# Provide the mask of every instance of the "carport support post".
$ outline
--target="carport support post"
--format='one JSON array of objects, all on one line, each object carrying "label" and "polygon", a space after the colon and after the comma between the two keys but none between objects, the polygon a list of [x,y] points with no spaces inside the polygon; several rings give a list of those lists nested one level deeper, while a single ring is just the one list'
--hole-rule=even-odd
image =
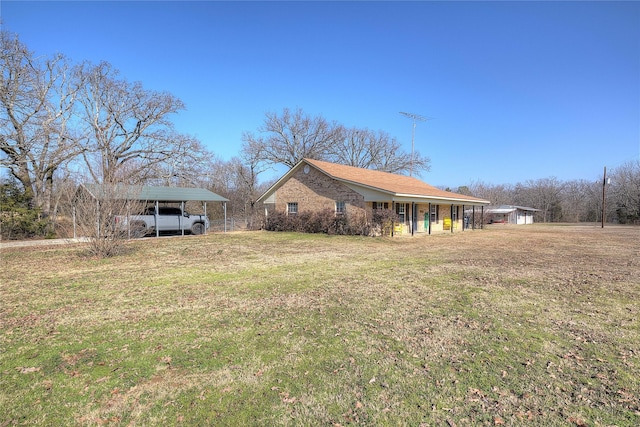
[{"label": "carport support post", "polygon": [[96,231],[97,233],[96,235],[99,239],[100,235],[100,226],[101,228],[100,219],[100,201],[96,199]]},{"label": "carport support post", "polygon": [[184,223],[183,219],[184,217],[184,212],[185,204],[183,200],[181,203],[181,215],[179,221],[181,231],[181,235],[184,236]]},{"label": "carport support post", "polygon": [[223,202],[224,218],[224,229],[223,227],[225,234],[227,230],[227,206],[226,202]]},{"label": "carport support post", "polygon": [[[207,212],[207,206],[206,201],[203,201],[202,203],[203,205],[205,218],[205,222],[206,224]],[[207,229],[205,225],[204,234],[207,234]]]},{"label": "carport support post", "polygon": [[159,203],[156,199],[155,203],[155,207],[154,218],[155,224],[156,236],[158,239],[159,235],[159,229],[158,225],[159,219]]}]

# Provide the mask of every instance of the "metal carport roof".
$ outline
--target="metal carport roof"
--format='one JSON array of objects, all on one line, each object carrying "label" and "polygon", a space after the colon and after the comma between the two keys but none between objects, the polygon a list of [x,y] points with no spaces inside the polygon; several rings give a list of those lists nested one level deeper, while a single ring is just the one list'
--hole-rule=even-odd
[{"label": "metal carport roof", "polygon": [[192,201],[201,201],[208,202],[213,201],[226,202],[230,200],[206,189],[198,188],[168,187],[136,186],[119,185],[114,188],[108,188],[102,184],[81,184],[94,198],[99,199],[112,194],[109,198],[115,198],[128,200],[149,201],[175,202]]},{"label": "metal carport roof", "polygon": [[[224,230],[226,233],[227,214],[226,203],[230,200],[206,189],[198,188],[172,187],[135,186],[120,184],[110,185],[98,184],[81,184],[76,192],[76,198],[81,190],[88,192],[90,196],[96,200],[115,200],[138,201],[155,202],[156,208],[156,218],[158,202],[179,202],[183,204],[182,208],[184,211],[184,202],[191,201],[196,201],[203,202],[205,215],[206,215],[206,202],[222,202],[224,213]],[[74,206],[74,239],[75,237],[75,208]],[[159,229],[156,227],[156,236],[159,236]]]}]

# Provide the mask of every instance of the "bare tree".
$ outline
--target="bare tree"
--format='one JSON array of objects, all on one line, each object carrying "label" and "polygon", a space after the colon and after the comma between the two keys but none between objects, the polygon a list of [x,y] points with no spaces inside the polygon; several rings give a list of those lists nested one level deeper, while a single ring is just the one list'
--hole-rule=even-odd
[{"label": "bare tree", "polygon": [[139,180],[150,185],[175,186],[182,186],[187,187],[200,186],[203,182],[203,177],[209,174],[213,167],[214,154],[208,151],[199,140],[191,136],[183,134],[176,134],[171,138],[175,146],[177,155],[169,157],[165,161],[150,165],[146,165],[143,158],[132,162],[129,168],[132,170],[121,175],[129,176],[136,171]]},{"label": "bare tree", "polygon": [[[593,221],[597,219],[591,215],[602,197],[594,197],[592,189],[594,183],[586,180],[572,180],[565,182],[562,186],[561,197],[562,211],[563,215],[562,219],[566,221],[576,222]],[[596,191],[595,195],[598,195]]]},{"label": "bare tree", "polygon": [[374,132],[368,129],[349,128],[344,131],[342,140],[330,146],[327,156],[328,160],[338,163],[361,168],[378,170],[393,173],[407,173],[413,169],[417,171],[428,171],[430,167],[430,160],[415,153],[412,163],[411,155],[403,151],[399,143],[387,133],[383,131]]},{"label": "bare tree", "polygon": [[74,196],[73,204],[77,221],[78,235],[88,238],[88,248],[93,255],[102,258],[109,257],[120,254],[123,250],[127,240],[131,237],[130,230],[119,226],[115,218],[138,213],[142,209],[143,203],[135,200],[131,200],[130,196],[136,192],[135,188],[123,186],[119,184],[102,184],[90,191],[85,186],[80,186]]},{"label": "bare tree", "polygon": [[517,184],[514,188],[514,203],[520,205],[534,207],[539,209],[542,222],[556,222],[562,220],[562,215],[561,196],[563,185],[556,177],[551,177],[535,180],[528,180],[523,184]]},{"label": "bare tree", "polygon": [[607,201],[608,205],[615,207],[618,220],[622,223],[640,223],[640,160],[630,161],[616,168],[611,175],[611,191],[609,192],[613,197],[613,203]]},{"label": "bare tree", "polygon": [[258,160],[262,163],[269,165],[279,164],[292,167],[304,158],[331,161],[337,163],[395,173],[406,173],[413,169],[419,171],[428,171],[430,167],[430,160],[416,152],[412,158],[410,153],[404,152],[397,140],[382,131],[374,132],[367,129],[347,128],[335,122],[330,122],[321,116],[311,117],[298,108],[294,113],[285,108],[282,114],[267,113],[264,124],[259,129],[259,137],[248,131],[243,134],[242,156]]},{"label": "bare tree", "polygon": [[267,113],[264,123],[258,130],[264,136],[257,136],[250,132],[245,132],[242,137],[243,143],[242,149],[243,155],[252,158],[259,154],[261,162],[268,164],[280,164],[292,167],[304,158],[309,158],[321,160],[326,158],[331,146],[342,140],[343,128],[335,122],[331,123],[321,116],[311,117],[298,108],[294,113],[285,107],[281,115],[274,113]]},{"label": "bare tree", "polygon": [[481,181],[477,181],[470,184],[468,188],[472,195],[490,201],[492,205],[510,205],[514,204],[513,195],[513,186],[503,184],[497,185],[489,184]]},{"label": "bare tree", "polygon": [[84,153],[84,158],[94,181],[108,183],[121,182],[136,183],[145,177],[145,170],[160,163],[186,155],[190,152],[193,140],[175,134],[169,116],[185,108],[179,99],[168,93],[145,90],[140,82],[132,84],[119,77],[119,73],[109,64],[104,62],[94,66],[84,63],[79,72],[84,82],[80,101],[83,120],[90,135],[90,149]]},{"label": "bare tree", "polygon": [[66,58],[60,54],[48,59],[36,58],[18,38],[2,30],[0,34],[2,71],[0,75],[0,164],[8,168],[10,172],[22,185],[32,207],[41,209],[45,216],[51,215],[53,182],[56,171],[67,162],[79,155],[84,150],[79,141],[83,138],[69,126],[73,116],[73,109],[78,89],[78,83]]}]

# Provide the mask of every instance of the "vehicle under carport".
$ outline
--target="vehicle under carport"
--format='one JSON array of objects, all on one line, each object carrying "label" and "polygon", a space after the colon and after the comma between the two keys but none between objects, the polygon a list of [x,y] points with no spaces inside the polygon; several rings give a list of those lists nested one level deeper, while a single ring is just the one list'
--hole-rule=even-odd
[{"label": "vehicle under carport", "polygon": [[[107,186],[103,184],[81,184],[77,190],[75,200],[80,199],[79,195],[85,194],[96,201],[96,209],[100,209],[101,205],[104,201],[117,199],[129,202],[142,203],[146,205],[153,204],[156,225],[158,223],[160,204],[178,204],[184,213],[186,202],[201,202],[206,217],[207,213],[207,202],[218,202],[222,203],[224,218],[224,229],[226,233],[227,213],[227,204],[229,200],[217,194],[205,189],[199,188],[169,187],[117,185],[113,186]],[[74,233],[76,239],[76,210],[74,205],[73,217]],[[160,235],[159,227],[155,227],[156,238]],[[180,231],[183,236],[185,231],[182,226]]]}]

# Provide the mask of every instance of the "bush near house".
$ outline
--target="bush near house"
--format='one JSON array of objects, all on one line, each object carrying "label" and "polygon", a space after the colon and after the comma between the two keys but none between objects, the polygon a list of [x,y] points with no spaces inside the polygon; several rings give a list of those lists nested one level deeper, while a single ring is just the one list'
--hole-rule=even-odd
[{"label": "bush near house", "polygon": [[334,210],[328,208],[317,212],[303,211],[296,215],[288,215],[282,212],[271,212],[265,222],[265,230],[270,231],[279,231],[313,233],[322,233],[330,235],[389,235],[394,223],[398,221],[397,215],[392,210],[386,209],[374,210],[370,220],[363,215],[352,214],[344,215],[336,215]]}]

